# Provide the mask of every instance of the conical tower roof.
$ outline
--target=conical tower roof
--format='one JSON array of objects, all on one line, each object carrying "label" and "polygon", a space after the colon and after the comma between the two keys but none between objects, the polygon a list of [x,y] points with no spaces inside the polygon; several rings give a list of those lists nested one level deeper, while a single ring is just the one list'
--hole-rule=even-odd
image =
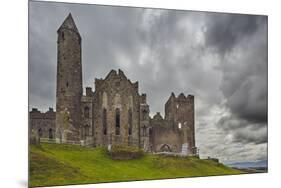
[{"label": "conical tower roof", "polygon": [[77,28],[73,18],[70,12],[69,14],[64,21],[60,27],[59,26],[58,32],[59,32],[63,29],[71,30],[75,32],[80,36],[79,32]]}]

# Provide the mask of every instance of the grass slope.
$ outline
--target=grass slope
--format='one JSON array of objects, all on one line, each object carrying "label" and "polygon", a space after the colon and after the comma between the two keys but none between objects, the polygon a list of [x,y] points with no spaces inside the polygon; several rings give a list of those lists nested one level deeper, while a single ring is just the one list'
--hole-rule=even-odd
[{"label": "grass slope", "polygon": [[193,157],[186,158],[157,156],[155,155],[148,154],[139,159],[127,160],[113,160],[106,154],[106,150],[103,148],[87,148],[73,145],[53,144],[44,143],[39,146],[30,146],[30,179],[29,183],[31,187],[40,186],[93,183],[108,182],[120,181],[143,180],[169,178],[190,177],[215,175],[238,174],[242,173],[241,171],[235,170],[210,160],[203,160]]}]

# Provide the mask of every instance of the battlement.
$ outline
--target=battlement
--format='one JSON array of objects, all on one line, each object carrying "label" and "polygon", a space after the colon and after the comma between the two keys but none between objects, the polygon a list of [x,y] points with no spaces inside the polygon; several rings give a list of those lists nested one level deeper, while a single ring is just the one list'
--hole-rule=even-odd
[{"label": "battlement", "polygon": [[165,104],[165,109],[173,107],[173,108],[176,107],[178,108],[180,105],[180,104],[183,105],[190,105],[194,104],[194,95],[190,95],[190,94],[186,96],[182,93],[180,93],[177,97],[172,91],[171,95]]},{"label": "battlement", "polygon": [[184,93],[181,93],[177,96],[179,97],[175,97],[173,94],[173,92],[171,96],[174,96],[175,100],[175,101],[179,102],[184,101],[189,101],[194,100],[194,96],[189,94],[190,95],[185,96]]},{"label": "battlement", "polygon": [[89,97],[93,96],[93,92],[91,87],[86,87],[86,96]]},{"label": "battlement", "polygon": [[37,108],[32,108],[32,109],[29,113],[30,120],[31,119],[55,119],[55,117],[56,113],[54,112],[53,108],[50,107],[48,111],[44,112],[39,111]]},{"label": "battlement", "polygon": [[142,93],[140,97],[140,103],[142,104],[146,104],[147,103],[146,100],[146,94],[144,93]]},{"label": "battlement", "polygon": [[194,121],[194,97],[193,95],[189,95],[185,96],[182,92],[176,97],[173,92],[165,105],[165,119],[173,122],[174,128],[175,129],[180,129],[185,130],[186,137],[185,138],[185,142],[188,142],[190,146],[195,146],[195,142]]},{"label": "battlement", "polygon": [[39,109],[35,108],[32,108],[32,111],[30,112],[41,112],[37,110]]}]

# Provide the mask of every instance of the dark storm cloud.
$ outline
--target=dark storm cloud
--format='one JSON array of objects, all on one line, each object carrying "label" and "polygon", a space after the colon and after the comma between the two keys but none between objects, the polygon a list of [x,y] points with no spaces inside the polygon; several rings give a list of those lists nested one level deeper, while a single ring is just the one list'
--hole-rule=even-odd
[{"label": "dark storm cloud", "polygon": [[247,40],[247,36],[250,36],[256,32],[260,26],[260,24],[264,24],[267,21],[265,16],[244,15],[234,14],[210,14],[207,16],[207,20],[210,20],[206,26],[206,45],[210,45],[216,49],[218,53],[224,54],[230,51],[242,40]]},{"label": "dark storm cloud", "polygon": [[223,128],[224,131],[232,134],[234,142],[251,143],[259,144],[267,142],[267,18],[263,16],[235,15],[236,16],[224,14],[225,15],[210,15],[207,20],[206,29],[206,47],[220,56],[221,60],[220,64],[217,68],[222,71],[222,78],[220,88],[225,99],[225,105],[230,111],[230,115],[221,118],[217,125],[219,128]]},{"label": "dark storm cloud", "polygon": [[233,115],[231,116],[225,116],[219,120],[218,125],[226,131],[224,132],[228,132],[232,133],[234,142],[249,143],[259,144],[263,143],[267,143],[267,124],[263,123],[260,123],[250,122],[244,119],[239,119]]},{"label": "dark storm cloud", "polygon": [[[260,144],[267,143],[268,138],[266,133],[265,135],[264,132],[265,130],[260,131],[258,135],[256,130],[255,130],[255,134],[253,134],[254,131],[244,131],[236,132],[234,135],[234,141],[241,142],[245,144],[249,143]],[[256,128],[254,127],[253,127],[252,130]]]},{"label": "dark storm cloud", "polygon": [[208,22],[206,32],[206,46],[210,48],[215,48],[217,53],[220,54],[222,60],[219,69],[221,69],[223,73],[222,83],[220,88],[227,101],[226,104],[234,114],[243,120],[249,121],[248,125],[253,123],[252,122],[266,126],[267,118],[267,18],[264,16],[236,15],[230,15],[224,14],[222,15],[210,16],[211,21]]},{"label": "dark storm cloud", "polygon": [[[222,14],[199,12],[133,8],[104,6],[55,3],[37,2],[30,2],[29,65],[29,89],[30,107],[37,107],[43,110],[55,105],[56,69],[56,43],[57,35],[56,31],[70,11],[82,37],[83,87],[89,86],[94,87],[94,78],[105,78],[111,69],[122,69],[128,78],[134,82],[139,80],[139,93],[146,93],[152,117],[159,110],[164,116],[164,105],[172,91],[177,95],[182,92],[195,95],[196,125],[196,142],[203,156],[216,155],[226,161],[230,160],[227,156],[234,156],[234,160],[252,160],[266,157],[264,153],[267,140],[267,29],[267,22],[266,17],[242,15]],[[239,143],[245,144],[241,150]],[[241,156],[234,153],[242,152]]]}]

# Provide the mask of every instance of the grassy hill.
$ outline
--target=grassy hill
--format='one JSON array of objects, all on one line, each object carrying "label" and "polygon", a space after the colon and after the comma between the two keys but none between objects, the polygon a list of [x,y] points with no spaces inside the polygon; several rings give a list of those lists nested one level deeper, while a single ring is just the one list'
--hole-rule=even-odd
[{"label": "grassy hill", "polygon": [[144,180],[169,178],[190,177],[215,175],[238,174],[243,172],[235,170],[210,160],[203,160],[193,157],[188,158],[156,156],[157,155],[147,154],[143,157],[139,159],[125,160],[114,160],[109,157],[104,148],[87,148],[73,145],[55,144],[49,144],[45,143],[40,146],[30,146],[30,187],[39,186],[61,185],[70,184],[74,184],[95,183],[121,181]]}]

